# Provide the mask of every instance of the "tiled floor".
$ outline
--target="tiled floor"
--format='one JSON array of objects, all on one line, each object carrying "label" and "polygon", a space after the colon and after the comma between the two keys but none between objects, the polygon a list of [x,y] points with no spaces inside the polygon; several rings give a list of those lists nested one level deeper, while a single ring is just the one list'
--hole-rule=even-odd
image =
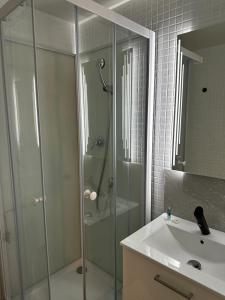
[{"label": "tiled floor", "polygon": [[[82,300],[82,275],[78,274],[76,270],[78,264],[76,263],[70,265],[62,270],[51,276],[51,296],[52,300]],[[103,271],[91,262],[88,262],[87,265],[88,271],[86,274],[86,280],[87,300],[114,300],[113,277]],[[48,300],[47,291],[47,287],[46,283],[42,283],[37,286],[32,288],[26,295],[26,300]],[[118,300],[123,298],[119,295]]]}]

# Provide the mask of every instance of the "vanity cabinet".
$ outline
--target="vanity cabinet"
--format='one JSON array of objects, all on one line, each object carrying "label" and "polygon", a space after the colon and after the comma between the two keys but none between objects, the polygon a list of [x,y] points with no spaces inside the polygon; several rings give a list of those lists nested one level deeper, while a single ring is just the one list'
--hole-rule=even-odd
[{"label": "vanity cabinet", "polygon": [[[193,281],[183,276],[152,260],[141,255],[125,247],[123,249],[123,300],[183,300],[187,299],[194,300],[225,300],[225,297],[221,296]],[[198,276],[201,276],[200,272]]]}]

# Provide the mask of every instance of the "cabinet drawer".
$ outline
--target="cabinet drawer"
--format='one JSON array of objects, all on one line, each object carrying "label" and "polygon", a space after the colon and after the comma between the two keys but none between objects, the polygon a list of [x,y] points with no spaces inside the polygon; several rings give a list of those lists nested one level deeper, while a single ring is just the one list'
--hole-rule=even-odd
[{"label": "cabinet drawer", "polygon": [[126,248],[124,248],[123,255],[123,300],[188,300],[186,299],[195,300],[224,300],[225,298],[214,293],[208,289],[184,277],[149,259]]}]

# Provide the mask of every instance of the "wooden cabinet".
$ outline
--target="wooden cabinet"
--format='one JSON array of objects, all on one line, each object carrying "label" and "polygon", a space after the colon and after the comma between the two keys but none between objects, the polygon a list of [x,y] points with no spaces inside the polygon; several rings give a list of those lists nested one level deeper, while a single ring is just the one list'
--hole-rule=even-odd
[{"label": "wooden cabinet", "polygon": [[210,290],[179,274],[137,253],[124,247],[123,252],[123,300],[183,300],[187,299],[196,300],[224,300],[225,297],[219,295]]}]

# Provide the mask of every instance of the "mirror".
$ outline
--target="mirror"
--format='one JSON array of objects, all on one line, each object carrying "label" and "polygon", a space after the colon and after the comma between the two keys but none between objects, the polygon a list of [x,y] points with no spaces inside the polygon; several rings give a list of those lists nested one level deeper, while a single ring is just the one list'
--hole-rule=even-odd
[{"label": "mirror", "polygon": [[178,170],[194,174],[207,176],[225,179],[225,23],[221,23],[216,25],[187,33],[178,36],[177,57],[176,87],[175,96],[174,131],[173,141],[172,168]]}]

